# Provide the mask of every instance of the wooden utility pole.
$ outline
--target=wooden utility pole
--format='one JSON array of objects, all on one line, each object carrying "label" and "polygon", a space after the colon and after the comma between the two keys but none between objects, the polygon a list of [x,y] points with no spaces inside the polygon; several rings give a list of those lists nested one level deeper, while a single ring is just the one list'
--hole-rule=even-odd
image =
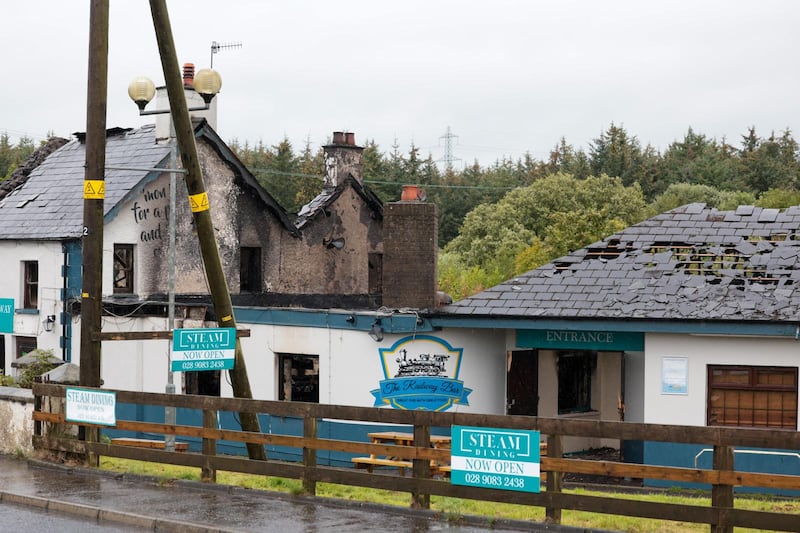
[{"label": "wooden utility pole", "polygon": [[[230,295],[222,266],[209,208],[208,198],[199,162],[194,134],[189,113],[165,0],[150,0],[151,9],[177,142],[183,167],[186,171],[185,178],[204,266],[219,327],[236,328]],[[235,350],[234,369],[230,370],[230,374],[234,396],[240,398],[253,398],[240,341],[237,335]],[[261,433],[256,413],[243,413],[239,414],[242,430]],[[247,443],[249,459],[266,460],[266,454],[263,445]]]},{"label": "wooden utility pole", "polygon": [[[79,382],[82,386],[101,387],[101,343],[99,338],[102,308],[102,266],[104,183],[106,132],[109,8],[109,0],[92,0],[90,10],[90,26],[88,72],[84,197],[83,216],[81,326]],[[86,441],[94,442],[98,441],[98,428],[85,428],[83,436]],[[88,461],[91,466],[97,466],[98,456],[90,453]]]}]

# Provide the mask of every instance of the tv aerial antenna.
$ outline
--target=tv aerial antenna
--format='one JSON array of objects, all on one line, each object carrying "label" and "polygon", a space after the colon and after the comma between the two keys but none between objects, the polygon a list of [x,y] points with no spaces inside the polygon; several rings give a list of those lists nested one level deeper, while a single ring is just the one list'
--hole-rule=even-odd
[{"label": "tv aerial antenna", "polygon": [[211,55],[210,68],[213,68],[213,59],[215,54],[221,50],[237,48],[241,48],[242,44],[241,42],[220,43],[216,41],[212,41],[211,48]]}]

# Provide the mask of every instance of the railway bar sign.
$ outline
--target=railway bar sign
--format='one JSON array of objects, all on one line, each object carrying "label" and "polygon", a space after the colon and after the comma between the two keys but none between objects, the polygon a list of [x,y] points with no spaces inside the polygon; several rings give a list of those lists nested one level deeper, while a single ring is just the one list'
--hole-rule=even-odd
[{"label": "railway bar sign", "polygon": [[173,347],[171,359],[171,368],[173,372],[187,371],[228,370],[234,368],[236,333],[235,328],[196,328],[192,329],[175,329],[173,337]]},{"label": "railway bar sign", "polygon": [[452,484],[536,493],[540,492],[540,432],[534,431],[462,426],[452,426],[451,479]]}]

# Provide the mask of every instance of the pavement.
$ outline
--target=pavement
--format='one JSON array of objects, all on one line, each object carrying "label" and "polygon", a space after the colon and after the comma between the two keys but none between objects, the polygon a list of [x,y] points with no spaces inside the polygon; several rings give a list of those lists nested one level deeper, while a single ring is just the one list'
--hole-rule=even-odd
[{"label": "pavement", "polygon": [[[586,532],[586,529],[521,521],[494,520],[482,517],[461,517],[453,521],[437,512],[315,497],[293,495],[181,480],[166,482],[152,478],[56,464],[42,461],[0,455],[0,503],[5,514],[10,513],[6,505],[33,508],[50,513],[64,513],[81,519],[87,524],[98,524],[117,531],[151,531],[212,533],[271,532],[298,532],[311,533],[334,531],[338,533],[385,531],[417,533],[438,532],[455,533],[531,531]],[[45,519],[26,526],[27,533],[51,533],[55,530]]]}]

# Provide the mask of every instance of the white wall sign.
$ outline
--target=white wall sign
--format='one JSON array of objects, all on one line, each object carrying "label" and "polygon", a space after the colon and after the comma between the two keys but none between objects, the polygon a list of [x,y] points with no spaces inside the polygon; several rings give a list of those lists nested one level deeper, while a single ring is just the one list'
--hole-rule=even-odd
[{"label": "white wall sign", "polygon": [[66,406],[65,419],[70,421],[112,426],[116,426],[116,394],[111,392],[70,388],[66,389]]},{"label": "white wall sign", "polygon": [[688,394],[688,357],[668,357],[666,356],[662,358],[662,394],[673,394],[684,395]]}]

